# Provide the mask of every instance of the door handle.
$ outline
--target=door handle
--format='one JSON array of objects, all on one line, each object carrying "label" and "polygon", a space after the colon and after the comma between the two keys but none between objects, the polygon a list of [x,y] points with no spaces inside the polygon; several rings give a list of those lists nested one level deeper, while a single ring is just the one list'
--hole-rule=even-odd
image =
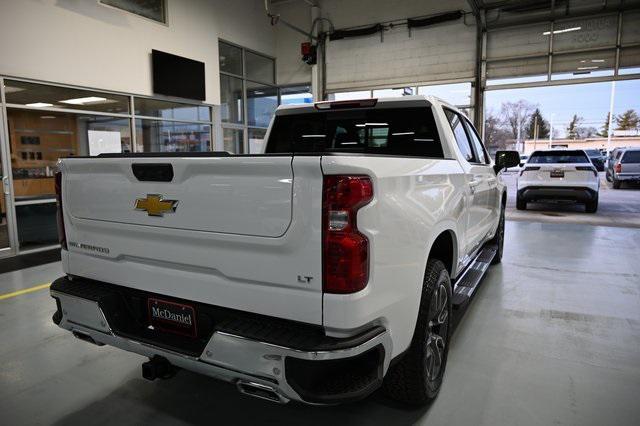
[{"label": "door handle", "polygon": [[3,188],[3,192],[5,195],[9,195],[9,187],[8,176],[3,176],[2,179]]},{"label": "door handle", "polygon": [[481,182],[482,181],[478,179],[474,179],[470,181],[469,180],[468,184],[472,194],[475,193],[476,189],[476,188]]}]

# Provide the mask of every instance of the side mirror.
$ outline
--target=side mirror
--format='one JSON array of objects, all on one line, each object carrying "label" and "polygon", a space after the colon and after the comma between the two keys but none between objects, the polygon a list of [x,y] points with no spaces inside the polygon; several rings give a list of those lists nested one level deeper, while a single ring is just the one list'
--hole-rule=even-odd
[{"label": "side mirror", "polygon": [[520,165],[520,154],[516,151],[508,151],[497,151],[495,155],[495,160],[494,169],[496,174],[502,170],[506,168],[513,167]]}]

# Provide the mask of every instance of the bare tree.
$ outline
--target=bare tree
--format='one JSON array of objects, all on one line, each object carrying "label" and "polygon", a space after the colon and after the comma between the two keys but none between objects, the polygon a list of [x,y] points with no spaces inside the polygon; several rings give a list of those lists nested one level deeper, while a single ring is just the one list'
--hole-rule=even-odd
[{"label": "bare tree", "polygon": [[576,139],[581,137],[579,133],[579,129],[580,125],[583,121],[583,118],[574,114],[568,125],[566,129],[566,137],[569,139]]},{"label": "bare tree", "polygon": [[526,128],[529,120],[535,109],[536,106],[525,100],[521,99],[516,102],[506,102],[501,105],[501,118],[505,126],[510,130],[512,138],[520,141],[526,136]]},{"label": "bare tree", "polygon": [[511,140],[510,132],[503,127],[502,120],[494,113],[493,109],[486,112],[485,123],[485,145],[492,151],[500,149],[508,149],[513,140]]}]

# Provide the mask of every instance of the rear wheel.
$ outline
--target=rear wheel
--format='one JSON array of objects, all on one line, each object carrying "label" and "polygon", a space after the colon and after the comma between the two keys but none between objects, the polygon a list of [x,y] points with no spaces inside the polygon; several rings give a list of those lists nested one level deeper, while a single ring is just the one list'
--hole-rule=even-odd
[{"label": "rear wheel", "polygon": [[598,205],[598,196],[596,195],[595,199],[591,201],[586,202],[585,205],[585,211],[588,213],[594,213],[597,211]]},{"label": "rear wheel", "polygon": [[451,284],[449,275],[444,265],[440,260],[430,259],[427,263],[417,321],[411,345],[401,360],[390,368],[384,380],[384,391],[391,398],[400,402],[413,405],[423,405],[435,399],[440,389],[446,365],[449,344],[451,309]]},{"label": "rear wheel", "polygon": [[488,244],[496,247],[496,253],[491,263],[492,264],[497,264],[501,262],[502,255],[503,251],[504,241],[505,215],[505,209],[506,208],[502,207],[498,226],[495,236],[493,238]]},{"label": "rear wheel", "polygon": [[519,210],[526,210],[527,206],[527,202],[523,199],[519,197],[517,197],[516,202],[516,208]]},{"label": "rear wheel", "polygon": [[621,185],[621,181],[617,180],[614,176],[612,179],[613,187],[615,189],[620,189]]}]

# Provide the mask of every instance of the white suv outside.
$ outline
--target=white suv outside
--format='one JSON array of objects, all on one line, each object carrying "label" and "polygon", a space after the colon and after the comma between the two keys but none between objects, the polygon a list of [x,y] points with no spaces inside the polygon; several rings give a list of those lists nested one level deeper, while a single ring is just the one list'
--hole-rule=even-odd
[{"label": "white suv outside", "polygon": [[517,182],[517,210],[526,210],[528,202],[555,200],[567,200],[585,204],[586,212],[593,213],[597,212],[600,181],[597,171],[586,154],[583,150],[539,150],[532,153],[525,166],[520,172]]}]

